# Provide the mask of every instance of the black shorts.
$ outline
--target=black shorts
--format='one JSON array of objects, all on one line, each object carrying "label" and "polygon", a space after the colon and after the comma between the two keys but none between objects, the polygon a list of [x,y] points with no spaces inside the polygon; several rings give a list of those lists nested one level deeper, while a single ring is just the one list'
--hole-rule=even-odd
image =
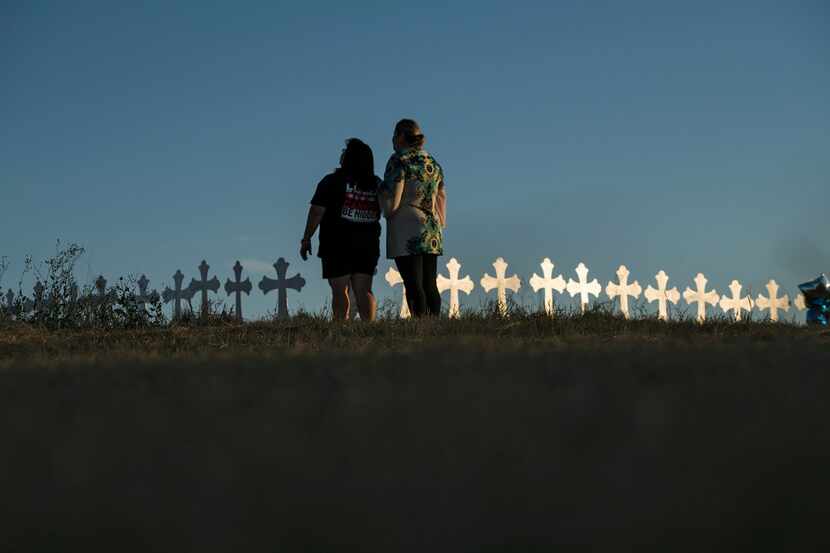
[{"label": "black shorts", "polygon": [[376,275],[379,256],[373,256],[359,255],[357,256],[341,256],[325,257],[321,258],[323,278],[327,280],[354,274]]}]

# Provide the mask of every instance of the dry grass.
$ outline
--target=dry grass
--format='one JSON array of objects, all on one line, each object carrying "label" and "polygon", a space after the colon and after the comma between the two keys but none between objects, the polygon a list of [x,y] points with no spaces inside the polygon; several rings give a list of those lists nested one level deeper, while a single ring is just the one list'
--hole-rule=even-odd
[{"label": "dry grass", "polygon": [[631,321],[594,314],[553,320],[527,314],[507,320],[477,315],[458,321],[386,321],[376,324],[332,324],[310,316],[282,322],[126,331],[45,331],[17,324],[0,328],[0,491],[0,551],[58,551],[108,548],[119,551],[546,551],[580,543],[590,550],[727,551],[818,551],[826,541],[827,464],[830,459],[830,336],[824,331],[785,325]]},{"label": "dry grass", "polygon": [[701,347],[722,343],[762,343],[785,340],[822,347],[830,342],[825,331],[791,324],[760,322],[734,323],[725,319],[712,320],[700,325],[690,320],[664,322],[651,318],[628,320],[604,313],[566,314],[552,319],[541,314],[519,313],[507,319],[483,313],[472,313],[458,320],[383,320],[373,324],[355,322],[333,323],[320,316],[301,315],[291,319],[243,324],[215,321],[208,325],[174,325],[167,327],[126,330],[107,329],[52,330],[25,324],[0,324],[0,367],[11,366],[24,359],[29,363],[62,363],[74,361],[91,361],[115,357],[142,360],[167,359],[171,357],[211,359],[217,356],[270,356],[278,354],[310,354],[340,352],[358,352],[372,354],[387,352],[419,352],[425,347],[494,351],[535,350],[541,351],[578,348],[592,349],[606,344],[625,343],[695,344]]}]

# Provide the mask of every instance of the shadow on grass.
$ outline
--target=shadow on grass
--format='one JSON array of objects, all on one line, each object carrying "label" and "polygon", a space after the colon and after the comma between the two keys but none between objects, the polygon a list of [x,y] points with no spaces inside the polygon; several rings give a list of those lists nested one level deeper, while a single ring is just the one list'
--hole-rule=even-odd
[{"label": "shadow on grass", "polygon": [[[77,358],[47,355],[30,364],[22,353],[9,357],[0,377],[0,490],[0,551],[47,551],[107,547],[120,551],[549,551],[559,546],[582,545],[591,550],[729,551],[748,550],[816,550],[826,539],[827,462],[830,458],[828,375],[830,356],[824,336],[801,329],[762,325],[740,334],[741,325],[704,327],[610,320],[553,321],[532,317],[506,320],[421,321],[335,325],[312,319],[192,330],[183,328],[115,336],[35,334],[46,348],[76,348]],[[108,338],[125,343],[108,351]],[[98,338],[102,355],[93,355]]]}]

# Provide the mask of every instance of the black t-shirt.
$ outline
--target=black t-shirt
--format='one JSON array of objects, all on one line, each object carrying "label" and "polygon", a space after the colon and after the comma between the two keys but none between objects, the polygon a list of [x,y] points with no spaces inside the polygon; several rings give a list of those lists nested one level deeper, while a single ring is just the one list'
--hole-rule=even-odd
[{"label": "black t-shirt", "polygon": [[331,257],[343,255],[355,256],[380,257],[380,208],[377,195],[380,179],[376,177],[369,183],[359,183],[339,170],[324,177],[317,186],[316,191],[310,204],[326,208],[320,227],[318,257]]}]

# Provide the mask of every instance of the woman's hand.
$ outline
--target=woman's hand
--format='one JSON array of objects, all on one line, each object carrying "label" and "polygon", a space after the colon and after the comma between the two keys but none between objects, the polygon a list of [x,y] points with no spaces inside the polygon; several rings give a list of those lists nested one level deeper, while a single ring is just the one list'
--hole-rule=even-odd
[{"label": "woman's hand", "polygon": [[379,189],[379,199],[382,212],[387,219],[391,218],[399,208],[401,204],[405,181],[405,173],[400,161],[397,157],[393,155],[387,164],[382,184]]},{"label": "woman's hand", "polygon": [[311,238],[314,234],[322,221],[326,208],[321,206],[317,206],[312,204],[309,209],[305,231],[301,243],[300,254],[303,260],[307,260],[307,256],[312,253]]},{"label": "woman's hand", "polygon": [[443,229],[446,227],[446,194],[444,185],[442,180],[439,186],[435,202],[436,213],[439,223]]},{"label": "woman's hand", "polygon": [[307,238],[303,238],[301,241],[300,256],[304,261],[308,259],[308,255],[312,255],[312,247],[311,240]]}]

